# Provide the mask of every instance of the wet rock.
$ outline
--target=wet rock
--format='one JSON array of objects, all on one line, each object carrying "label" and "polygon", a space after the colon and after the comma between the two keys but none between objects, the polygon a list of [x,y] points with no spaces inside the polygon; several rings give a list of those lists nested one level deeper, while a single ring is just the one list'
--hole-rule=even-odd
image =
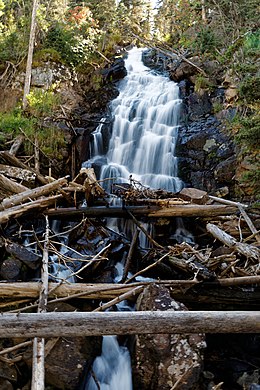
[{"label": "wet rock", "polygon": [[19,279],[20,274],[22,266],[22,265],[21,261],[15,258],[11,257],[6,259],[2,262],[2,263],[0,267],[0,274],[2,279],[9,281],[15,281]]},{"label": "wet rock", "polygon": [[0,378],[0,389],[3,390],[13,390],[13,386],[12,386],[11,382],[3,378]]},{"label": "wet rock", "polygon": [[188,98],[188,111],[189,119],[194,121],[206,115],[211,113],[212,109],[212,105],[210,101],[209,96],[207,92],[198,93],[194,92],[195,93],[190,94]]},{"label": "wet rock", "polygon": [[[229,162],[229,158],[233,158],[235,152],[235,148],[233,143],[225,131],[222,124],[213,115],[206,118],[190,122],[185,126],[180,127],[179,132],[179,137],[176,152],[179,157],[179,167],[180,175],[188,186],[197,188],[212,193],[216,192],[217,189],[224,184],[229,185],[231,195],[235,184],[234,172],[229,181],[223,181],[221,177],[221,164],[223,161],[223,170],[225,165],[224,161]],[[215,172],[218,166],[218,173]]]},{"label": "wet rock", "polygon": [[102,74],[105,79],[108,80],[116,81],[121,79],[124,78],[127,74],[127,72],[125,67],[123,58],[119,58],[114,61],[114,62],[109,68],[105,69],[102,70]]},{"label": "wet rock", "polygon": [[204,204],[207,202],[208,198],[208,196],[206,192],[195,188],[189,188],[185,187],[187,188],[182,189],[179,195],[182,199],[189,201],[192,203],[199,204]]},{"label": "wet rock", "polygon": [[[53,348],[49,350],[48,354],[45,358],[45,370],[46,386],[53,386],[57,389],[68,390],[76,390],[80,388],[80,386],[92,363],[96,354],[100,352],[101,348],[101,338],[95,337],[68,337],[64,338],[59,338]],[[48,305],[48,311],[57,311],[66,312],[75,311],[75,307],[64,302],[59,302]],[[24,356],[28,366],[31,366],[32,352],[32,348],[30,347]],[[46,341],[46,349],[48,352],[48,338]]]},{"label": "wet rock", "polygon": [[39,266],[41,260],[41,256],[36,254],[31,251],[30,251],[25,247],[14,242],[6,241],[5,246],[6,251],[13,256],[17,258],[29,267],[29,268],[33,269],[37,269]]},{"label": "wet rock", "polygon": [[[17,380],[17,371],[14,365],[12,365],[2,361],[0,361],[0,380],[2,380],[4,384],[5,381],[7,386],[8,384],[8,382],[16,382]],[[2,388],[0,385],[0,389],[2,390]],[[7,388],[8,390],[8,387]]]},{"label": "wet rock", "polygon": [[51,352],[47,357],[45,362],[46,376],[46,383],[56,387],[59,389],[75,390],[79,388],[81,379],[87,371],[93,360],[94,352],[96,345],[95,339],[80,337],[77,338],[65,338],[67,339],[60,338]]},{"label": "wet rock", "polygon": [[170,72],[170,77],[172,81],[178,82],[184,79],[188,79],[198,73],[198,71],[195,67],[190,64],[186,62],[182,61],[182,62],[177,65],[176,67],[175,63],[171,68],[169,74]]},{"label": "wet rock", "polygon": [[214,171],[214,175],[217,181],[222,184],[225,183],[230,183],[234,178],[235,173],[236,169],[236,159],[235,157],[231,157],[219,163],[216,167]]},{"label": "wet rock", "polygon": [[90,140],[91,132],[89,129],[85,128],[75,128],[76,135],[76,139],[75,144],[80,165],[81,164],[85,161],[89,159],[90,155],[89,154],[89,144]]},{"label": "wet rock", "polygon": [[[173,388],[177,390],[182,390],[195,389],[198,382],[202,367],[203,358],[202,350],[205,346],[204,335],[199,334],[189,335],[170,334],[151,335],[140,335],[136,336],[136,347],[134,357],[133,375],[136,389],[148,390],[169,390]],[[164,287],[153,285],[144,290],[143,294],[138,298],[137,305],[137,310],[187,310],[183,304],[177,302],[171,298],[169,290]]]},{"label": "wet rock", "polygon": [[249,373],[245,372],[244,372],[242,376],[239,378],[238,378],[237,382],[243,389],[250,390],[255,390],[260,389],[260,385],[255,384],[258,383],[259,383],[260,377],[260,370],[255,370]]}]

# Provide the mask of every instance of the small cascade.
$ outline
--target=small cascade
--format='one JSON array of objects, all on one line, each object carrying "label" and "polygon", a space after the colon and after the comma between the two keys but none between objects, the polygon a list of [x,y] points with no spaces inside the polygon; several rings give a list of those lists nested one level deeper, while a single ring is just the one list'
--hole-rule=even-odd
[{"label": "small cascade", "polygon": [[[92,368],[93,375],[90,375],[84,390],[128,390],[132,390],[132,383],[131,360],[130,354],[127,347],[119,345],[117,336],[103,336],[102,347],[102,354],[95,358]],[[118,262],[115,266],[116,275],[114,279],[114,283],[118,282],[122,279],[123,271],[123,265]],[[117,311],[132,311],[133,307],[130,306],[127,301],[122,301],[116,305]]]},{"label": "small cascade", "polygon": [[100,156],[104,154],[103,140],[102,129],[104,125],[105,121],[105,118],[103,118],[102,117],[101,122],[94,132],[92,133],[93,139],[90,146],[90,156],[95,158],[96,156]]},{"label": "small cascade", "polygon": [[102,351],[102,355],[96,358],[93,364],[93,371],[95,374],[95,379],[91,376],[86,386],[85,385],[85,390],[98,390],[96,389],[105,390],[132,390],[131,361],[129,352],[127,348],[119,345],[116,336],[103,336]]}]

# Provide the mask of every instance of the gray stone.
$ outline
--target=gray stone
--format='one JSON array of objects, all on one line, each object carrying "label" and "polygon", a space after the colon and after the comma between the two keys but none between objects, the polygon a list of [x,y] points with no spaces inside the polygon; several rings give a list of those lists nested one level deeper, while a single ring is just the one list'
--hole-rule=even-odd
[{"label": "gray stone", "polygon": [[[181,334],[175,334],[171,335],[167,334],[149,335],[136,335],[136,346],[134,356],[133,376],[135,384],[135,388],[145,390],[169,390],[173,387],[177,390],[186,390],[193,389],[198,382],[202,367],[203,358],[202,349],[206,347],[204,335],[200,334],[189,335]],[[161,286],[154,285],[145,289],[137,301],[137,310],[187,310],[183,304],[177,302],[171,298],[169,290]]]},{"label": "gray stone", "polygon": [[234,179],[236,167],[236,157],[231,157],[219,163],[216,167],[214,171],[214,176],[218,183],[229,183]]}]

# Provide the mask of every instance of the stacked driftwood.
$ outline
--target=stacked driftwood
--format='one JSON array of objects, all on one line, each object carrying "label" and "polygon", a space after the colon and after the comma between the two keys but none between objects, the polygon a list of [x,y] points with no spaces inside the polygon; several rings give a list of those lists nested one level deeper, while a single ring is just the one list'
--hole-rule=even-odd
[{"label": "stacked driftwood", "polygon": [[[1,161],[0,170],[1,195],[0,214],[1,234],[0,245],[2,249],[0,303],[3,314],[0,319],[0,337],[34,337],[33,389],[44,389],[44,352],[46,348],[43,338],[48,337],[133,333],[230,332],[259,332],[259,312],[232,311],[228,312],[182,312],[102,313],[46,313],[50,304],[76,299],[88,299],[95,300],[94,312],[101,312],[125,299],[135,300],[147,284],[155,283],[169,286],[172,296],[186,303],[192,310],[200,301],[210,305],[217,300],[223,305],[228,304],[234,308],[245,309],[245,303],[254,307],[260,300],[260,295],[257,287],[260,283],[259,212],[243,204],[211,196],[200,190],[187,188],[176,194],[160,190],[151,190],[130,179],[128,184],[111,184],[112,193],[122,199],[122,207],[111,206],[107,195],[96,179],[93,169],[83,169],[75,179],[69,182],[68,177],[57,179],[41,175],[8,152],[0,152]],[[149,220],[169,226],[176,217],[191,217],[193,225],[199,225],[207,245],[174,241],[168,242],[148,233],[143,222]],[[131,220],[135,227],[133,237],[129,238],[110,231],[103,223],[104,217],[122,217]],[[124,258],[124,270],[121,278],[117,284],[112,284],[112,277],[105,283],[100,281],[101,277],[115,260]],[[56,278],[50,271],[50,257],[53,253],[70,272],[70,277]],[[15,345],[0,352],[0,356],[11,363],[20,356],[14,353],[29,344],[31,340]],[[34,236],[29,245],[22,241],[21,236],[28,224],[32,227],[29,233]],[[63,221],[63,230],[59,233],[50,229],[50,222],[54,219]],[[141,231],[149,243],[149,248],[141,248],[137,242]],[[236,286],[250,285],[253,289],[244,296]],[[64,245],[59,237],[60,233],[70,236],[69,243]],[[40,219],[45,227],[38,234],[36,226]],[[139,280],[140,276],[151,277],[153,281]],[[70,283],[72,275],[78,283]],[[73,221],[66,228],[64,222]],[[27,270],[21,279],[22,269]],[[195,293],[197,297],[194,305],[193,297]],[[230,288],[234,288],[230,298]]]}]

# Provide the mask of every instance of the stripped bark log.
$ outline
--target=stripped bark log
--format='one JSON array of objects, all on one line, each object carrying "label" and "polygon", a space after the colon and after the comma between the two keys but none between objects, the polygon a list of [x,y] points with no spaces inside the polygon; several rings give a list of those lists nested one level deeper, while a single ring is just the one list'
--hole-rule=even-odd
[{"label": "stripped bark log", "polygon": [[84,312],[68,312],[64,313],[60,312],[24,314],[2,314],[0,317],[0,338],[15,337],[52,337],[65,336],[63,337],[121,334],[141,334],[212,333],[260,333],[260,311],[240,311],[232,312],[210,311],[147,311],[141,312],[106,312],[102,313]]},{"label": "stripped bark log", "polygon": [[1,206],[5,209],[18,205],[27,201],[30,199],[35,199],[45,195],[45,196],[65,185],[67,184],[67,178],[65,177],[60,179],[59,179],[40,187],[31,190],[27,190],[17,195],[14,195],[2,201]]},{"label": "stripped bark log", "polygon": [[36,174],[27,169],[0,164],[0,173],[10,178],[18,180],[26,183],[33,184],[35,183]]},{"label": "stripped bark log", "polygon": [[137,226],[145,235],[151,244],[158,248],[164,249],[163,248],[163,247],[154,240],[144,227],[140,224],[132,213],[128,210],[127,211],[127,212]]},{"label": "stripped bark log", "polygon": [[16,182],[15,181],[8,178],[2,174],[0,174],[0,185],[1,191],[7,193],[9,197],[9,193],[20,193],[27,190],[29,189],[27,187]]},{"label": "stripped bark log", "polygon": [[[32,372],[32,381],[31,390],[44,390],[45,386],[45,339],[42,337],[35,337],[33,341],[33,349]],[[46,227],[44,247],[42,263],[41,282],[41,287],[38,308],[38,313],[45,313],[46,311],[48,296],[48,262],[49,230],[49,226],[48,217],[46,217]]]},{"label": "stripped bark log", "polygon": [[136,247],[138,237],[139,233],[139,231],[140,230],[136,229],[130,246],[126,261],[124,267],[123,275],[122,276],[121,283],[124,283],[127,278],[127,276],[132,258],[134,251]]},{"label": "stripped bark log", "polygon": [[[134,287],[147,285],[152,282],[137,282],[139,283],[119,284],[89,284],[81,283],[71,284],[49,283],[49,298],[54,298],[74,296],[77,294],[81,294],[77,298],[88,299],[113,299],[119,295],[129,291]],[[165,285],[174,288],[180,287],[183,288],[199,285],[212,286],[221,287],[219,286],[227,287],[247,285],[260,285],[260,275],[255,276],[251,276],[219,279],[211,282],[200,282],[196,280],[164,280],[155,281],[155,283]],[[36,282],[18,282],[16,283],[0,283],[0,298],[14,298],[18,299],[23,298],[38,298],[41,284]]]},{"label": "stripped bark log", "polygon": [[23,204],[24,205],[15,206],[6,210],[0,212],[0,224],[6,223],[7,222],[12,218],[16,218],[20,217],[26,213],[33,211],[39,211],[45,209],[51,205],[52,205],[57,201],[62,198],[62,195],[56,195],[48,198],[42,199],[27,203]]},{"label": "stripped bark log", "polygon": [[238,207],[239,207],[240,212],[247,224],[251,231],[255,236],[254,236],[258,243],[260,243],[260,234],[259,236],[258,232],[253,223],[246,212],[243,207],[239,205]]},{"label": "stripped bark log", "polygon": [[237,202],[225,199],[214,196],[209,195],[209,199],[210,199],[219,203],[233,206],[237,206],[237,207],[241,206],[247,208],[248,206],[248,205],[240,203],[241,202]]},{"label": "stripped bark log", "polygon": [[0,151],[0,158],[15,167],[20,167],[18,168],[26,169],[32,172],[36,175],[37,180],[42,184],[47,184],[48,182],[48,181],[44,176],[39,173],[38,173],[32,168],[25,164],[16,157],[6,151]]},{"label": "stripped bark log", "polygon": [[229,215],[236,214],[237,210],[236,207],[221,205],[192,205],[190,204],[180,205],[181,204],[170,207],[161,208],[154,206],[140,207],[130,206],[122,208],[118,207],[93,207],[77,209],[75,208],[51,209],[46,212],[50,218],[54,218],[70,220],[77,220],[83,217],[95,218],[110,217],[115,218],[122,217],[126,218],[128,215],[127,210],[129,210],[135,217],[144,216],[151,218],[176,217],[197,217],[210,218],[222,215]]},{"label": "stripped bark log", "polygon": [[119,303],[124,300],[126,300],[133,297],[133,296],[137,295],[143,291],[144,286],[138,286],[136,287],[135,287],[128,292],[127,292],[100,306],[96,309],[92,311],[94,312],[98,312],[103,311],[110,307]]},{"label": "stripped bark log", "polygon": [[207,231],[213,235],[213,237],[214,237],[223,243],[227,246],[234,249],[237,252],[249,258],[252,258],[259,261],[260,257],[260,250],[252,245],[250,245],[236,241],[236,239],[231,236],[215,225],[210,223],[209,222],[206,226]]},{"label": "stripped bark log", "polygon": [[82,168],[79,173],[73,181],[72,183],[82,184],[85,192],[85,196],[88,206],[91,206],[95,198],[104,198],[106,194],[104,190],[97,181],[95,173],[93,168]]}]

